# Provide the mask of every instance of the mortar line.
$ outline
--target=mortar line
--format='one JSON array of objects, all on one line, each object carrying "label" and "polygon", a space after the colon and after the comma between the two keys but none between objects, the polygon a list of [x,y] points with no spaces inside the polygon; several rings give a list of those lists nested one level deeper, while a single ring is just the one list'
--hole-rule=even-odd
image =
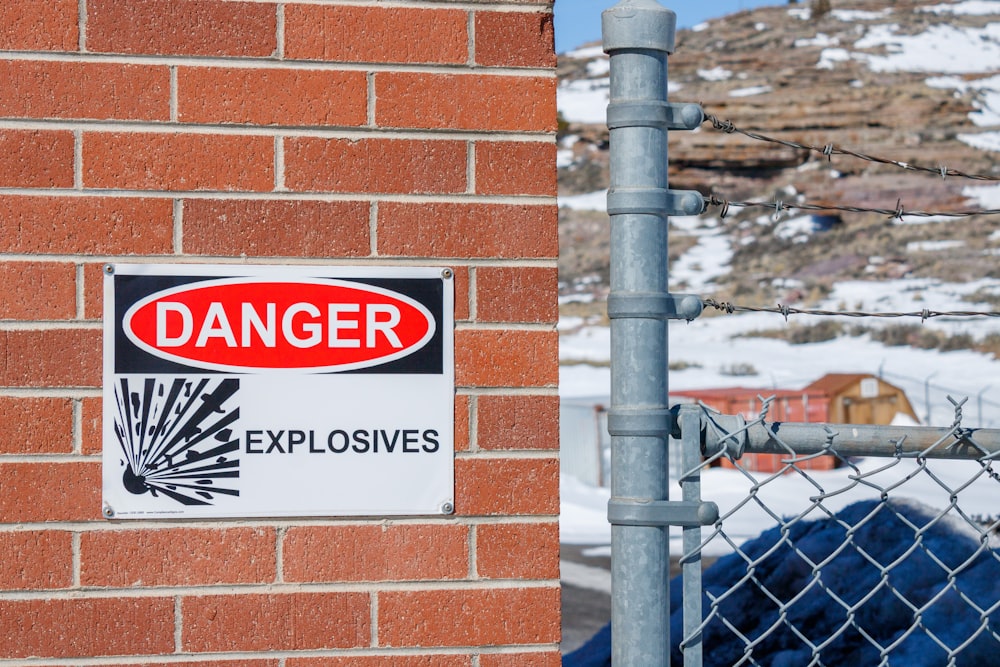
[{"label": "mortar line", "polygon": [[80,128],[73,131],[74,141],[74,153],[73,176],[74,181],[73,188],[80,191],[84,190],[83,175],[83,132]]},{"label": "mortar line", "polygon": [[285,5],[282,1],[275,5],[276,17],[276,46],[275,57],[279,60],[285,60]]},{"label": "mortar line", "polygon": [[81,53],[87,53],[86,44],[87,9],[86,0],[78,0],[78,48]]},{"label": "mortar line", "polygon": [[75,308],[75,318],[80,320],[85,319],[85,310],[86,306],[85,299],[85,278],[84,265],[81,263],[75,263],[75,276],[76,284],[75,297],[76,301]]}]

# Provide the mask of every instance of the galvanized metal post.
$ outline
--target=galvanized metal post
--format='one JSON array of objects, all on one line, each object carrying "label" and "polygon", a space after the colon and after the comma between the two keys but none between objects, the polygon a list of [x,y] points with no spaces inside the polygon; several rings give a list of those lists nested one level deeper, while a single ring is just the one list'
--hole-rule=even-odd
[{"label": "galvanized metal post", "polygon": [[701,195],[667,190],[667,130],[672,127],[689,129],[701,123],[702,115],[697,105],[667,105],[667,57],[674,47],[676,15],[653,0],[623,0],[602,14],[604,49],[610,56],[610,103],[607,111],[610,134],[610,185],[607,208],[611,219],[611,294],[607,303],[611,325],[611,407],[608,418],[612,442],[610,520],[612,524],[612,663],[618,667],[669,667],[669,519],[646,512],[668,498],[668,439],[672,423],[667,403],[667,320],[687,309],[688,320],[700,313],[700,303],[677,301],[667,293],[667,215],[701,213],[703,206]]}]

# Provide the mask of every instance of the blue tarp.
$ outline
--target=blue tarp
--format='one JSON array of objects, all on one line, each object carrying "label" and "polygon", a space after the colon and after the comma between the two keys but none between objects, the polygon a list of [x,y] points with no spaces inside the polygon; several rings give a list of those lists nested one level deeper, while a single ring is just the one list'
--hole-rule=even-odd
[{"label": "blue tarp", "polygon": [[[772,528],[741,547],[744,556],[735,553],[722,558],[704,571],[703,613],[713,615],[703,634],[704,667],[731,667],[745,657],[747,642],[755,642],[752,663],[768,667],[800,667],[813,661],[813,643],[824,665],[879,665],[882,658],[873,641],[888,649],[889,666],[938,667],[948,664],[948,653],[940,644],[959,650],[956,665],[970,667],[1000,667],[1000,644],[989,631],[1000,633],[1000,585],[1000,559],[963,520],[949,516],[937,520],[938,512],[910,500],[862,501],[842,510],[837,516]],[[606,667],[611,665],[611,629],[607,625],[584,646],[563,658],[563,667]],[[677,643],[683,638],[679,579],[671,583],[671,621],[672,665],[684,665]],[[753,581],[736,584],[748,574],[748,560],[755,563]],[[733,592],[712,608],[710,597],[718,598],[735,586]],[[724,617],[745,639],[721,622]],[[848,624],[848,607],[853,610],[853,623]],[[816,575],[812,564],[824,563]],[[919,627],[913,628],[915,615],[920,617]],[[949,570],[955,584],[949,587]]]}]

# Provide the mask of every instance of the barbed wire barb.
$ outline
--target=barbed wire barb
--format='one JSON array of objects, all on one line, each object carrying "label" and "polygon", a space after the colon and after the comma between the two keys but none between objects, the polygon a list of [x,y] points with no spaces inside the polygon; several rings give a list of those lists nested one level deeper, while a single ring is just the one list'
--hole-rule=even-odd
[{"label": "barbed wire barb", "polygon": [[951,176],[980,181],[1000,182],[1000,175],[991,175],[965,172],[944,166],[932,167],[925,167],[887,158],[875,156],[828,144],[822,147],[805,143],[782,139],[756,132],[739,128],[730,120],[720,120],[716,115],[706,114],[704,122],[711,124],[713,128],[727,134],[739,134],[757,141],[776,144],[795,149],[818,153],[827,157],[828,161],[832,161],[832,155],[842,155],[874,163],[898,167],[903,170],[936,174],[944,178]]}]

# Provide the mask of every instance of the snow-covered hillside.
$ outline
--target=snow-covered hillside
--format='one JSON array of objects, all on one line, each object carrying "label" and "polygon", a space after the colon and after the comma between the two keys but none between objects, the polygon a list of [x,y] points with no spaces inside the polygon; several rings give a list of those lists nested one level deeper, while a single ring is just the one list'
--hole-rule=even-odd
[{"label": "snow-covered hillside", "polygon": [[[909,0],[891,3],[857,0],[836,3],[831,15],[815,21],[804,7],[776,7],[710,23],[680,35],[673,100],[698,100],[743,116],[738,125],[821,144],[834,140],[849,148],[934,164],[937,158],[961,160],[947,166],[970,172],[992,173],[1000,155],[1000,2],[976,0],[949,3]],[[829,218],[748,211],[722,219],[712,210],[702,217],[671,219],[671,290],[740,304],[765,293],[774,299],[749,305],[786,304],[804,308],[877,312],[1000,310],[1000,216],[874,219],[844,214],[831,231]],[[1000,318],[825,318],[764,313],[706,314],[692,322],[669,324],[670,389],[740,387],[799,389],[829,372],[873,373],[904,389],[924,424],[950,425],[955,415],[948,397],[969,398],[963,409],[966,427],[1000,428],[1000,360],[968,347],[1000,337]],[[926,196],[925,209],[1000,208],[1000,185],[896,171],[842,158],[807,157],[783,166],[741,144],[737,158],[750,160],[744,170],[733,160],[711,169],[688,153],[724,149],[729,135],[714,139],[709,128],[671,138],[672,184],[703,189],[742,188],[745,199],[844,202],[873,207]],[[600,128],[607,99],[607,60],[598,46],[574,51],[558,96],[561,114],[569,124],[560,141],[561,197],[567,256],[578,256],[590,233],[607,235],[604,188],[587,189],[606,150]],[[607,292],[606,273],[583,270],[594,257],[586,256],[563,278],[560,395],[605,403],[610,390],[610,335],[601,302]],[[606,491],[563,479],[562,539],[581,544],[607,544]],[[746,498],[752,482],[733,470],[711,469],[703,473],[704,497],[718,502],[724,512]],[[787,475],[763,488],[761,498],[788,513],[802,510],[816,489],[799,476]],[[886,344],[878,332],[904,327],[940,334],[950,351]],[[996,483],[988,479],[963,492],[961,506],[970,513],[995,514]],[[841,334],[819,342],[793,344],[777,335],[797,327],[807,328],[827,320],[841,323]],[[947,506],[947,492],[923,473],[899,489],[899,495]],[[774,523],[765,512],[742,513],[732,537],[747,540]],[[851,487],[851,468],[814,474],[826,490]],[[832,504],[835,510],[879,492],[856,485]],[[957,484],[971,470],[957,463],[934,468]],[[910,464],[895,467],[880,481],[889,486],[913,472]],[[756,43],[782,49],[777,53],[752,53]],[[768,60],[783,64],[750,70],[748,64]],[[905,117],[911,107],[935,116]],[[733,292],[746,286],[761,290],[749,296]],[[693,56],[683,52],[697,43],[703,51]],[[866,471],[880,465],[874,460],[858,464]],[[794,271],[775,268],[801,259]],[[837,114],[822,115],[824,106],[836,105]],[[756,181],[743,172],[759,170]]]}]

